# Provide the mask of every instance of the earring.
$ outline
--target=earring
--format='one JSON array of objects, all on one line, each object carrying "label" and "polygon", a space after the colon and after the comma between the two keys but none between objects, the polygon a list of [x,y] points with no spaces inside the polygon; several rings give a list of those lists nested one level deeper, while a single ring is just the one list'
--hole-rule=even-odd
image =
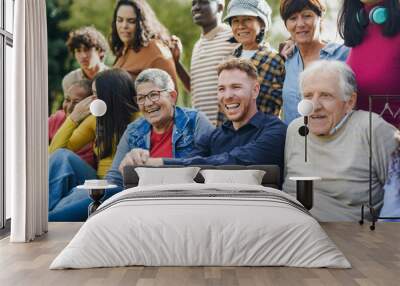
[{"label": "earring", "polygon": [[259,33],[256,37],[256,42],[259,43],[260,43],[264,40],[265,28],[261,28],[260,32]]}]

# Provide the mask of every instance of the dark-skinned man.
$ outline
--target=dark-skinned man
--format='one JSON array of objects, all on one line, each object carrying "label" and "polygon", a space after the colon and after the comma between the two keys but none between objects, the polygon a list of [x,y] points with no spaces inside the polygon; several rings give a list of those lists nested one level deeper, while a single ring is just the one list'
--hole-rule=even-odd
[{"label": "dark-skinned man", "polygon": [[176,47],[180,45],[179,39],[175,38],[177,42],[176,46],[173,52],[178,74],[187,89],[191,91],[192,99],[192,106],[206,114],[207,118],[215,125],[217,121],[218,108],[217,91],[218,78],[217,71],[217,65],[227,59],[232,53],[237,44],[228,42],[232,37],[231,28],[227,25],[222,23],[221,19],[224,8],[225,0],[192,0],[192,14],[193,22],[201,27],[202,33],[195,45],[192,52],[190,76],[187,73],[179,60],[181,50]]}]

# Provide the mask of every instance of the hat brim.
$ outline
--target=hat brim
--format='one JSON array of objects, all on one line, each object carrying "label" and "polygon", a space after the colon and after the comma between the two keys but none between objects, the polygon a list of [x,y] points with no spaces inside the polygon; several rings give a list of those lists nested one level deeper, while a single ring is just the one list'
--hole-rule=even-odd
[{"label": "hat brim", "polygon": [[119,186],[111,184],[104,186],[99,186],[87,185],[83,184],[85,185],[80,185],[75,188],[82,189],[104,189],[115,188]]},{"label": "hat brim", "polygon": [[251,16],[258,17],[259,15],[255,12],[252,11],[248,9],[238,8],[232,8],[229,12],[229,14],[222,20],[225,22],[229,22],[230,18],[237,16]]}]

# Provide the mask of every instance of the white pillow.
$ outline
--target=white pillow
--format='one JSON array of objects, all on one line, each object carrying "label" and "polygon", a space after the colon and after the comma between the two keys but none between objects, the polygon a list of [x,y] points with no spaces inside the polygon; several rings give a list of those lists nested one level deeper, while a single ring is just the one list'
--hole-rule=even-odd
[{"label": "white pillow", "polygon": [[225,170],[211,169],[207,169],[200,172],[204,178],[206,183],[229,183],[242,184],[257,185],[261,185],[264,176],[266,172],[261,170]]},{"label": "white pillow", "polygon": [[139,177],[138,186],[159,185],[171,184],[175,184],[194,183],[194,179],[201,168],[197,167],[193,167],[161,168],[153,168],[139,167],[134,169]]}]

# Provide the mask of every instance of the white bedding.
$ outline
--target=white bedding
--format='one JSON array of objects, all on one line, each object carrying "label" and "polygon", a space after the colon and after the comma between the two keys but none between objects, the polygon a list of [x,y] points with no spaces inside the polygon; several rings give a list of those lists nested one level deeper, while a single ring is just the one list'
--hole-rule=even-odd
[{"label": "white bedding", "polygon": [[[293,204],[298,202],[290,196],[280,191],[262,186],[230,184],[191,184],[137,187],[126,190],[110,198],[101,205],[95,215],[91,216],[68,245],[51,264],[50,269],[104,267],[135,265],[156,266],[200,266],[204,265],[225,266],[280,266],[350,268],[350,264],[341,252],[329,238],[314,218],[304,209]],[[152,194],[159,190],[161,195],[174,190],[181,190],[176,196],[153,198],[139,197],[117,201],[125,197]],[[230,191],[248,190],[249,197],[229,195]],[[210,192],[213,196],[204,195],[199,197],[190,196],[190,192],[206,193]],[[251,190],[264,192],[253,196]],[[225,191],[228,195],[219,197]]]}]

